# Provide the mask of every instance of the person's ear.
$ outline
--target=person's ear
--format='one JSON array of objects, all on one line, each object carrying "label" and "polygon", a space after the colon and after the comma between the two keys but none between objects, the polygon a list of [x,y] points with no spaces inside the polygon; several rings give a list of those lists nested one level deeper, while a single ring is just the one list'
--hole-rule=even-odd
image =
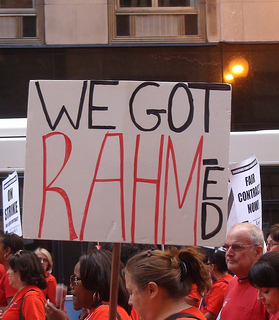
[{"label": "person's ear", "polygon": [[259,245],[257,246],[256,246],[255,250],[256,248],[256,252],[257,258],[260,258],[263,253],[263,247]]},{"label": "person's ear", "polygon": [[158,285],[154,282],[149,282],[147,286],[147,288],[149,295],[151,298],[155,298],[158,294],[159,289]]},{"label": "person's ear", "polygon": [[11,249],[12,248],[8,247],[4,249],[6,251],[4,255],[4,257],[7,261],[8,259],[11,254]]}]

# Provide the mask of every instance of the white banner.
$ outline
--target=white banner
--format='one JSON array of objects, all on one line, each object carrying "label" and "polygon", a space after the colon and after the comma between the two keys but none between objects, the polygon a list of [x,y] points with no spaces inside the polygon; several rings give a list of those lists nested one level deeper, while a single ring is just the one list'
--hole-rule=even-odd
[{"label": "white banner", "polygon": [[18,177],[17,172],[13,172],[15,173],[10,174],[6,179],[2,181],[2,189],[3,211],[3,224],[4,232],[15,233],[20,236],[22,236],[21,220],[20,213],[19,190],[18,181]]},{"label": "white banner", "polygon": [[225,84],[118,81],[72,81],[31,81],[29,93],[23,223],[24,237],[64,240],[74,240],[192,245],[222,245],[226,230],[229,152],[231,87]]},{"label": "white banner", "polygon": [[228,232],[233,225],[237,223],[248,222],[253,224],[262,229],[262,209],[261,192],[260,171],[260,167],[257,159],[253,154],[250,158],[232,165],[230,167],[230,182],[232,190],[234,200],[232,204],[228,220],[228,224],[227,226]]}]

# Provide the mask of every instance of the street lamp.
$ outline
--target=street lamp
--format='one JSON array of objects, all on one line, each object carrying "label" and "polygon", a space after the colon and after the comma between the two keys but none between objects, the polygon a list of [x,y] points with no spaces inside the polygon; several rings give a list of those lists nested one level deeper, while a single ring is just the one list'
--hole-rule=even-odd
[{"label": "street lamp", "polygon": [[225,71],[224,73],[224,77],[225,81],[230,82],[234,80],[235,78],[240,77],[245,77],[248,75],[249,67],[247,60],[242,57],[236,57],[231,60],[228,67]]}]

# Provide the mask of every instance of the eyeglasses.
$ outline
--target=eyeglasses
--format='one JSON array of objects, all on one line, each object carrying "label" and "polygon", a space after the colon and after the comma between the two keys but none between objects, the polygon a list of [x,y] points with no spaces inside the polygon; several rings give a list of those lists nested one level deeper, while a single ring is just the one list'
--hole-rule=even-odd
[{"label": "eyeglasses", "polygon": [[226,253],[231,247],[231,250],[235,252],[239,252],[243,251],[246,247],[254,247],[258,245],[251,245],[235,244],[230,245],[228,244],[224,244],[222,248]]},{"label": "eyeglasses", "polygon": [[75,275],[71,275],[70,278],[70,285],[74,287],[74,286],[78,285],[81,281],[81,279],[76,277]]},{"label": "eyeglasses", "polygon": [[270,248],[274,247],[275,246],[279,245],[279,243],[270,242],[266,242],[266,246]]}]

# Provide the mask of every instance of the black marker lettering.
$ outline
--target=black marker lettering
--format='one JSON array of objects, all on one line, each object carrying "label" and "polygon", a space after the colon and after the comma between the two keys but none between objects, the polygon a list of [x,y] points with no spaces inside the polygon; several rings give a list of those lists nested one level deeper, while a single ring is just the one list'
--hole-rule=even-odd
[{"label": "black marker lettering", "polygon": [[204,115],[204,130],[205,132],[209,132],[209,125],[210,113],[209,106],[210,90],[228,91],[232,89],[231,88],[230,85],[226,84],[208,83],[188,83],[189,88],[202,89],[206,90],[205,91],[205,96]]},{"label": "black marker lettering", "polygon": [[[223,215],[221,210],[220,207],[213,203],[205,202],[203,202],[202,205],[202,214],[201,221],[202,227],[201,225],[202,231],[202,239],[205,240],[209,239],[215,236],[221,229],[223,221]],[[216,209],[219,219],[218,223],[215,229],[207,234],[206,232],[207,212],[207,206],[211,206]]]},{"label": "black marker lettering", "polygon": [[136,121],[133,110],[133,104],[137,93],[142,89],[149,86],[154,86],[159,87],[160,85],[154,82],[145,82],[141,84],[140,84],[132,94],[132,95],[129,102],[129,107],[131,119],[134,124],[139,130],[144,131],[152,131],[156,130],[159,126],[161,122],[161,118],[160,113],[166,113],[166,110],[162,109],[147,109],[146,111],[147,115],[151,115],[151,114],[155,115],[158,119],[157,123],[153,127],[149,128],[145,128],[143,127]]},{"label": "black marker lettering", "polygon": [[207,193],[207,189],[209,184],[217,184],[217,181],[215,180],[209,180],[209,175],[210,171],[224,171],[224,169],[223,167],[215,166],[213,167],[207,167],[205,168],[205,172],[203,188],[203,200],[214,199],[218,200],[222,200],[224,198],[222,197],[212,196],[208,196]]},{"label": "black marker lettering", "polygon": [[89,99],[88,118],[88,128],[91,129],[105,129],[107,130],[112,129],[116,129],[116,126],[112,125],[93,125],[93,116],[92,116],[94,111],[107,111],[108,109],[108,107],[104,106],[97,106],[93,105],[93,97],[95,85],[117,85],[120,83],[117,81],[92,81],[90,82]]},{"label": "black marker lettering", "polygon": [[[182,132],[186,130],[189,127],[193,120],[194,112],[194,107],[193,98],[191,93],[188,87],[185,83],[179,83],[174,86],[174,87],[171,92],[169,99],[168,106],[168,121],[170,130],[174,131],[175,132]],[[190,108],[188,118],[184,124],[180,127],[175,127],[173,122],[172,113],[173,102],[173,98],[176,92],[179,88],[183,88],[186,91],[189,103]]]},{"label": "black marker lettering", "polygon": [[85,95],[87,88],[87,81],[84,81],[83,84],[81,94],[77,119],[76,118],[76,123],[74,123],[69,114],[65,106],[63,105],[53,125],[47,110],[47,109],[40,86],[39,82],[35,82],[35,86],[36,86],[40,101],[41,101],[42,106],[44,114],[45,114],[46,120],[51,130],[54,131],[59,123],[64,113],[68,119],[72,127],[76,130],[79,128],[80,122],[81,117],[84,103]]}]

